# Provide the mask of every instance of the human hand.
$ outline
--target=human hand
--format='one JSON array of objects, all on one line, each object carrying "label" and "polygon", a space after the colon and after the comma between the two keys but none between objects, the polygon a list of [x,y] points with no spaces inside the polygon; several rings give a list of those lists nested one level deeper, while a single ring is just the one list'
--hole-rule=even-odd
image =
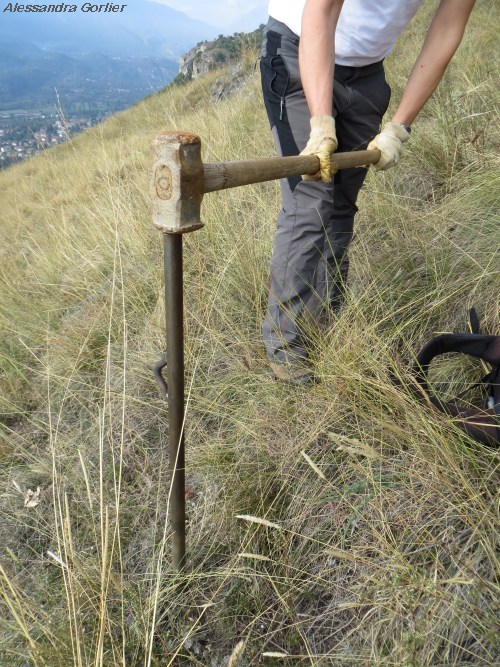
[{"label": "human hand", "polygon": [[403,126],[392,122],[387,122],[382,130],[368,145],[368,150],[377,149],[382,153],[379,161],[373,165],[374,171],[385,170],[396,165],[400,158],[403,148],[403,144],[409,140],[410,134]]},{"label": "human hand", "polygon": [[311,116],[310,122],[311,130],[308,142],[301,155],[316,155],[320,161],[320,170],[315,174],[302,176],[303,180],[321,180],[324,182],[330,182],[332,175],[332,160],[331,155],[336,149],[338,144],[336,136],[335,125],[335,121],[333,117],[328,115]]}]

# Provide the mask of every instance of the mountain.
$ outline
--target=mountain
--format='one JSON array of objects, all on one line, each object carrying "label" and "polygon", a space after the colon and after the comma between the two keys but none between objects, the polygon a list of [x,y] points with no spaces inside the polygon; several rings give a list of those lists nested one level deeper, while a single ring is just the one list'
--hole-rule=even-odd
[{"label": "mountain", "polygon": [[79,9],[74,13],[3,12],[0,27],[0,110],[37,110],[54,105],[56,88],[66,111],[76,112],[84,105],[107,111],[114,111],[126,107],[152,92],[159,90],[172,80],[178,70],[178,57],[198,41],[216,36],[217,29],[164,5],[146,0],[135,0],[119,13],[85,13]]},{"label": "mountain", "polygon": [[51,13],[3,12],[0,27],[0,42],[29,42],[47,51],[63,53],[69,55],[78,55],[91,51],[98,51],[109,56],[142,56],[167,57],[178,56],[198,41],[214,37],[220,30],[201,22],[190,18],[184,14],[167,6],[147,0],[134,0],[133,4],[126,5],[122,13],[86,13],[79,10],[74,13]]},{"label": "mountain", "polygon": [[28,42],[20,42],[14,50],[5,46],[0,49],[1,66],[0,71],[0,111],[19,110],[40,110],[53,107],[58,96],[66,113],[73,114],[92,103],[94,109],[104,112],[114,111],[129,106],[146,95],[161,88],[176,75],[178,68],[177,60],[142,56],[118,56],[112,57],[96,52],[92,52],[73,57],[60,53],[45,51]]}]

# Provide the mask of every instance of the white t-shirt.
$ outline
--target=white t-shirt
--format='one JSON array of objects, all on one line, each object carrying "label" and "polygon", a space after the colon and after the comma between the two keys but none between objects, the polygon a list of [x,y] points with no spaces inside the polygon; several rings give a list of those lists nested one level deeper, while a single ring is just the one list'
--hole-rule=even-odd
[{"label": "white t-shirt", "polygon": [[[345,0],[339,17],[335,36],[336,62],[341,65],[362,66],[382,60],[391,52],[397,39],[406,27],[422,4],[424,0]],[[296,34],[300,36],[302,15],[306,0],[270,0],[268,14],[286,25]]]}]

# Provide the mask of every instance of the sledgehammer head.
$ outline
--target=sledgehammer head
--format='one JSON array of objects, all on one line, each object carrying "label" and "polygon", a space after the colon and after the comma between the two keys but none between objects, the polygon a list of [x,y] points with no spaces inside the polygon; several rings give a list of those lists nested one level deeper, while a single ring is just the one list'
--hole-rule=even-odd
[{"label": "sledgehammer head", "polygon": [[156,227],[165,233],[185,233],[201,228],[200,209],[203,196],[204,174],[201,158],[201,141],[197,135],[183,132],[162,132],[156,136],[153,142],[153,161],[149,186],[153,207],[153,221]]}]

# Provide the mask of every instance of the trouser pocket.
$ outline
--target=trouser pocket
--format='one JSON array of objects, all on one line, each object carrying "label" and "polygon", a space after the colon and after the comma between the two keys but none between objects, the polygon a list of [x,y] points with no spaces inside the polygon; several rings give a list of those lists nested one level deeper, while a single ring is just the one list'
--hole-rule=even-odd
[{"label": "trouser pocket", "polygon": [[280,52],[282,35],[269,30],[266,34],[266,44],[264,53],[261,58],[260,63],[262,88],[265,105],[270,124],[273,126],[285,119],[286,107],[286,95],[290,79],[290,74],[283,58]]}]

